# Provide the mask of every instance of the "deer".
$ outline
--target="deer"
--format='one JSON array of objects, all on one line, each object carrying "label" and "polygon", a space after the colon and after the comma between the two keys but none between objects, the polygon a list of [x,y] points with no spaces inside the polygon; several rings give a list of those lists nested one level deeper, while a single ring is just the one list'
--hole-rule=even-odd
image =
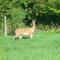
[{"label": "deer", "polygon": [[15,33],[15,34],[14,38],[19,37],[20,39],[24,36],[29,36],[30,38],[31,39],[32,39],[34,31],[35,31],[35,20],[33,20],[32,23],[32,27],[24,28],[16,28]]}]

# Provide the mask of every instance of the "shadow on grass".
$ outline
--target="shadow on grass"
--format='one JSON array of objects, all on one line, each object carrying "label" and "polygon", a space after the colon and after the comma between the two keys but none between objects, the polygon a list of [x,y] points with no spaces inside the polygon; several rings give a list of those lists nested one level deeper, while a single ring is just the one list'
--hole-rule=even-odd
[{"label": "shadow on grass", "polygon": [[[26,36],[24,36],[20,39],[30,39],[30,37]],[[15,38],[16,40],[21,38],[18,37]]]}]

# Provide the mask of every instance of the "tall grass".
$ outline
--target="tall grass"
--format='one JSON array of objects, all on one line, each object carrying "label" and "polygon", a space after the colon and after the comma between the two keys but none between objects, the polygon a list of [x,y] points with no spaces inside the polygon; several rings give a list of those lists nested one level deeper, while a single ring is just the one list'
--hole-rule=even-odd
[{"label": "tall grass", "polygon": [[39,32],[35,32],[32,39],[27,38],[17,39],[13,39],[12,36],[9,36],[6,38],[2,36],[0,36],[0,60],[60,60],[60,32],[59,31],[55,32],[45,32],[41,31]]}]

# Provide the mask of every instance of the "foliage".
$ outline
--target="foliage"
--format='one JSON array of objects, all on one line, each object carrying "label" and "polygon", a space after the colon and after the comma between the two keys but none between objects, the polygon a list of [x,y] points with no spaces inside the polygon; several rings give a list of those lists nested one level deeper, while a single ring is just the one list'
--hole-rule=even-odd
[{"label": "foliage", "polygon": [[[14,21],[14,23],[13,28],[10,29],[15,29],[16,28],[16,24],[15,26],[16,22],[18,27],[21,26],[23,25],[21,24],[25,25],[22,23],[24,19],[26,21],[27,19],[27,21],[36,19],[36,20],[38,23],[39,26],[41,24],[50,26],[52,21],[54,25],[55,23],[55,26],[60,24],[60,20],[59,22],[60,16],[60,0],[0,0],[0,23],[3,24],[3,25],[0,25],[2,27],[4,25],[4,15],[6,15],[7,19],[7,23],[9,24],[8,27],[8,29],[11,25],[11,28]],[[21,23],[18,23],[18,19],[19,21]],[[13,23],[12,21],[13,19]]]}]

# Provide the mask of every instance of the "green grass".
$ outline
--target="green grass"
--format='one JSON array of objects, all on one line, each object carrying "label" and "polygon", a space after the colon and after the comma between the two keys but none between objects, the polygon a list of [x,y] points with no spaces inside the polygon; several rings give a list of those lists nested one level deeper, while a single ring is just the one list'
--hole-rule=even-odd
[{"label": "green grass", "polygon": [[28,39],[22,39],[24,38],[20,39],[14,39],[11,37],[4,38],[4,36],[0,36],[0,60],[60,60],[60,32],[36,32],[33,37],[32,39],[26,38]]}]

